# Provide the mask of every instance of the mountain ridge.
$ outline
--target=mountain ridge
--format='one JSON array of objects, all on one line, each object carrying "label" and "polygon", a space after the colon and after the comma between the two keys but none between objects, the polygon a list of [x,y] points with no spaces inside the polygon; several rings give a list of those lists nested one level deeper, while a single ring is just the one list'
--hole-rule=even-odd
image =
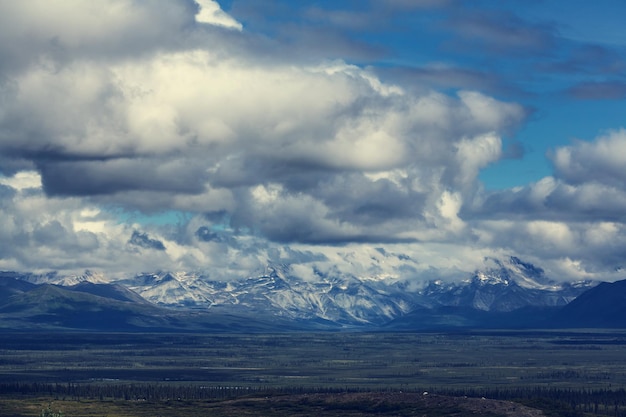
[{"label": "mountain ridge", "polygon": [[[154,328],[175,329],[180,320],[189,322],[181,329],[196,330],[229,329],[216,324],[222,314],[226,321],[238,322],[238,317],[251,328],[268,328],[305,329],[392,329],[415,330],[430,328],[525,326],[551,326],[547,319],[596,283],[558,283],[548,278],[543,269],[514,257],[503,259],[486,259],[484,268],[458,281],[432,280],[418,287],[409,282],[378,279],[363,279],[350,275],[318,275],[318,281],[305,280],[295,275],[288,264],[269,265],[263,274],[232,281],[215,281],[202,274],[165,271],[109,280],[104,275],[88,272],[79,276],[65,276],[55,273],[41,275],[0,272],[0,285],[5,286],[5,296],[0,298],[0,318],[33,321],[38,317],[32,298],[44,286],[54,286],[46,290],[52,295],[47,298],[40,295],[38,305],[44,317],[70,315],[72,311],[83,311],[92,316],[96,327],[98,310],[117,318],[122,328]],[[10,318],[11,311],[21,311],[22,316]],[[59,322],[71,325],[72,321],[66,318]],[[246,328],[240,322],[232,328]],[[562,317],[554,322],[567,323]],[[74,309],[64,308],[64,303]],[[99,307],[94,310],[90,303]]]},{"label": "mountain ridge", "polygon": [[622,280],[610,283],[603,282],[585,292],[563,308],[555,315],[554,320],[557,324],[561,323],[567,325],[568,323],[575,322],[581,327],[600,328],[626,328],[626,280]]}]

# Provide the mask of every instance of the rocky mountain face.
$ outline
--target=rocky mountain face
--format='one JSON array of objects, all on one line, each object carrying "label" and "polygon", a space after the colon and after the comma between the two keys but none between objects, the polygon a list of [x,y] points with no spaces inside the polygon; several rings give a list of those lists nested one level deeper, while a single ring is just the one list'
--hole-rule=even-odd
[{"label": "rocky mountain face", "polygon": [[[290,328],[378,328],[417,329],[437,327],[529,326],[532,318],[566,305],[594,284],[590,282],[576,283],[558,283],[549,279],[542,269],[514,257],[502,260],[488,259],[483,269],[460,281],[451,282],[431,281],[417,288],[413,283],[380,279],[363,279],[353,276],[320,276],[314,282],[294,276],[289,265],[272,265],[263,275],[227,282],[211,280],[202,274],[164,272],[140,275],[112,281],[103,276],[87,272],[81,276],[60,276],[53,273],[44,275],[0,273],[0,285],[5,287],[0,302],[0,316],[3,311],[39,312],[43,318],[51,315],[38,310],[53,305],[57,312],[63,312],[66,305],[78,304],[75,310],[87,308],[91,304],[101,306],[90,312],[116,310],[114,316],[126,323],[151,323],[169,328],[179,321],[192,320],[214,323],[207,316],[246,317],[251,323],[254,319]],[[170,317],[157,323],[146,319],[145,315]],[[44,285],[49,287],[44,298],[33,296]],[[127,320],[122,317],[124,313],[142,316]]]},{"label": "rocky mountain face", "polygon": [[461,308],[486,312],[510,312],[529,307],[553,307],[564,306],[585,290],[591,287],[592,283],[558,283],[547,278],[543,270],[513,257],[505,260],[489,260],[489,267],[460,282],[432,281],[419,290],[404,282],[391,282],[383,280],[363,280],[353,276],[321,276],[313,283],[289,274],[289,266],[272,266],[265,275],[227,283],[207,280],[203,275],[166,273],[141,275],[118,282],[154,303],[171,307],[226,308],[231,310],[252,311],[293,319],[308,320],[318,319],[344,325],[379,325],[406,315],[415,310],[437,310],[443,308]]},{"label": "rocky mountain face", "polygon": [[270,267],[267,274],[238,281],[227,282],[211,281],[200,275],[177,273],[167,273],[140,275],[118,282],[155,304],[171,307],[181,307],[201,309],[217,309],[231,311],[250,312],[300,320],[320,320],[345,325],[380,324],[411,311],[415,294],[406,293],[400,286],[378,282],[363,281],[353,277],[328,277],[315,282],[310,282],[288,275],[288,267]]}]

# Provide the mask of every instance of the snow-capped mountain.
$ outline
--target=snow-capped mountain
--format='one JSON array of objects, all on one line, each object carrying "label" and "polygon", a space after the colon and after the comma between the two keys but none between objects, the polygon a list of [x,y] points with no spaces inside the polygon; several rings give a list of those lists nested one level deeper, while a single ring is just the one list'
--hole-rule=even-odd
[{"label": "snow-capped mountain", "polygon": [[146,299],[157,304],[173,307],[224,308],[235,310],[255,311],[293,319],[321,320],[344,324],[368,324],[381,323],[410,311],[413,305],[413,295],[404,293],[400,287],[377,281],[362,281],[355,277],[320,277],[319,281],[309,282],[290,275],[288,266],[274,266],[268,268],[268,274],[230,282],[211,281],[202,275],[178,273],[179,274],[165,273],[141,275],[117,282],[140,294]]},{"label": "snow-capped mountain", "polygon": [[420,293],[434,305],[461,307],[468,307],[479,310],[507,312],[526,307],[552,307],[565,305],[594,284],[590,282],[568,283],[559,283],[547,278],[543,270],[516,257],[511,257],[504,260],[486,259],[486,268],[476,272],[470,277],[459,283],[443,283],[439,281],[432,282]]},{"label": "snow-capped mountain", "polygon": [[[22,273],[18,275],[20,279],[36,284],[50,284],[64,286],[71,286],[79,284],[83,282],[89,282],[95,284],[104,284],[110,281],[104,274],[87,270],[83,274],[77,275],[61,275],[54,271],[42,274],[28,273]],[[6,274],[16,274],[11,272],[0,272],[0,277]]]},{"label": "snow-capped mountain", "polygon": [[218,282],[207,282],[200,276],[194,274],[163,272],[152,274],[144,274],[138,275],[132,278],[116,281],[116,283],[123,285],[140,295],[147,300],[159,305],[182,307],[191,307],[198,306],[209,307],[220,301],[220,294],[225,293],[228,286],[226,284]]},{"label": "snow-capped mountain", "polygon": [[203,309],[217,308],[235,311],[253,311],[291,319],[308,320],[321,320],[347,325],[380,324],[404,315],[417,308],[436,309],[442,307],[457,307],[489,312],[508,312],[527,307],[548,307],[563,306],[594,284],[590,282],[574,284],[554,282],[547,277],[542,269],[513,257],[503,260],[487,259],[485,268],[460,281],[451,282],[431,281],[419,290],[404,282],[364,279],[346,275],[319,275],[319,279],[313,282],[299,278],[291,272],[289,265],[276,265],[269,267],[264,275],[228,282],[212,281],[202,274],[164,273],[138,275],[118,282],[155,304],[171,307],[191,307]]},{"label": "snow-capped mountain", "polygon": [[289,264],[270,265],[263,274],[226,282],[214,280],[203,274],[178,272],[163,272],[138,275],[121,279],[108,279],[104,276],[87,272],[79,276],[64,277],[53,273],[45,275],[24,274],[20,278],[35,284],[51,284],[92,291],[102,291],[104,287],[89,287],[86,283],[99,284],[107,283],[117,285],[116,294],[123,287],[150,303],[169,309],[265,317],[304,323],[324,323],[334,326],[378,326],[403,318],[435,316],[444,311],[462,315],[489,314],[506,314],[527,308],[542,308],[563,306],[595,284],[590,282],[576,283],[558,283],[548,278],[542,269],[514,257],[504,259],[486,259],[484,268],[458,280],[445,282],[437,280],[418,286],[409,281],[363,278],[343,273],[318,273],[316,279],[298,277]]}]

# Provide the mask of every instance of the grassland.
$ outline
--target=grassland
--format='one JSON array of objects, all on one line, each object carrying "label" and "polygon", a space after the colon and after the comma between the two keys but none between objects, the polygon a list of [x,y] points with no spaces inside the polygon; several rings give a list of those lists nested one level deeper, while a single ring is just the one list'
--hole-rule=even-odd
[{"label": "grassland", "polygon": [[[68,333],[52,334],[0,333],[0,415],[36,416],[50,402],[63,407],[65,416],[82,416],[203,415],[193,413],[204,408],[212,408],[210,415],[217,415],[224,401],[296,395],[387,392],[424,393],[477,397],[486,396],[523,397],[527,399],[552,393],[555,398],[576,408],[568,392],[593,394],[578,411],[610,415],[621,412],[622,404],[607,394],[605,403],[612,402],[609,410],[598,393],[619,393],[626,388],[626,332],[486,332],[449,334],[421,333],[348,333],[230,334],[180,334]],[[168,407],[176,409],[174,415]]]}]

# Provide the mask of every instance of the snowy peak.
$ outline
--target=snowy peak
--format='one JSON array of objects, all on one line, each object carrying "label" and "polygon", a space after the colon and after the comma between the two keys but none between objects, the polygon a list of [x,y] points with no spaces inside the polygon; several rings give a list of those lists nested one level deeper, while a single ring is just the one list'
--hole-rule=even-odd
[{"label": "snowy peak", "polygon": [[319,319],[343,324],[368,323],[379,323],[404,313],[409,309],[408,304],[390,296],[384,291],[377,290],[365,282],[349,277],[320,277],[320,281],[312,282],[306,281],[288,274],[288,268],[271,269],[270,274],[256,278],[249,278],[239,285],[235,286],[231,291],[240,304],[253,308],[263,307],[263,311],[274,311],[283,316],[298,319]]},{"label": "snowy peak", "polygon": [[104,274],[87,270],[83,274],[61,275],[54,271],[40,274],[27,272],[27,273],[10,272],[8,271],[0,272],[0,278],[7,276],[12,276],[24,281],[34,284],[51,284],[63,286],[73,286],[83,282],[88,282],[96,284],[105,284],[111,281]]},{"label": "snowy peak", "polygon": [[81,283],[104,284],[108,283],[109,281],[104,274],[86,270],[83,274],[79,275],[73,275],[65,277],[60,277],[56,280],[55,284],[65,286],[73,286]]},{"label": "snowy peak", "polygon": [[[316,271],[314,276],[298,277],[299,269],[287,264],[270,264],[257,274],[245,278],[219,282],[201,273],[175,272],[166,271],[140,274],[125,279],[109,280],[109,284],[116,284],[139,295],[144,300],[164,307],[222,312],[307,322],[330,323],[341,326],[379,325],[409,314],[417,310],[434,312],[451,308],[466,311],[495,312],[510,312],[528,307],[548,307],[563,306],[594,284],[590,283],[569,284],[552,282],[542,269],[513,256],[505,259],[485,259],[484,268],[452,281],[435,280],[427,283],[393,279],[372,279],[371,274],[361,277],[337,271],[325,272]],[[50,283],[120,300],[133,298],[116,287],[103,287],[101,281],[107,281],[104,276],[87,271],[84,275],[64,277],[53,273],[45,276],[24,274],[22,279],[35,283]],[[372,255],[391,257],[395,255],[375,251]]]},{"label": "snowy peak", "polygon": [[477,271],[469,282],[482,286],[487,285],[501,285],[508,286],[511,282],[508,278],[507,274],[498,272],[496,273]]},{"label": "snowy peak", "polygon": [[544,270],[513,256],[505,259],[486,258],[484,262],[484,268],[475,272],[471,277],[458,283],[435,281],[425,287],[421,294],[428,300],[430,306],[436,305],[471,308],[476,310],[508,312],[527,307],[546,307],[563,306],[572,300],[578,295],[593,285],[589,283],[576,286],[558,283],[549,279],[545,274]]},{"label": "snowy peak", "polygon": [[178,278],[182,275],[165,272],[164,273],[148,274],[141,274],[129,279],[122,280],[117,282],[122,285],[137,293],[145,299],[154,303],[166,305],[192,306],[198,304],[211,304],[211,301],[198,291],[194,291],[193,287]]},{"label": "snowy peak", "polygon": [[480,285],[515,285],[527,289],[535,289],[551,291],[557,291],[563,288],[561,285],[547,278],[543,269],[539,268],[516,257],[512,256],[503,260],[492,258],[485,258],[485,268],[480,271],[476,271],[471,280],[472,283]]},{"label": "snowy peak", "polygon": [[246,311],[298,320],[321,320],[346,325],[382,323],[408,312],[413,307],[412,299],[413,295],[405,292],[398,286],[390,286],[381,281],[363,281],[353,276],[320,276],[320,280],[313,282],[307,281],[293,275],[288,265],[269,265],[262,275],[226,282],[214,281],[203,275],[176,273],[143,274],[118,282],[155,304],[173,307],[218,308],[230,311]]}]

